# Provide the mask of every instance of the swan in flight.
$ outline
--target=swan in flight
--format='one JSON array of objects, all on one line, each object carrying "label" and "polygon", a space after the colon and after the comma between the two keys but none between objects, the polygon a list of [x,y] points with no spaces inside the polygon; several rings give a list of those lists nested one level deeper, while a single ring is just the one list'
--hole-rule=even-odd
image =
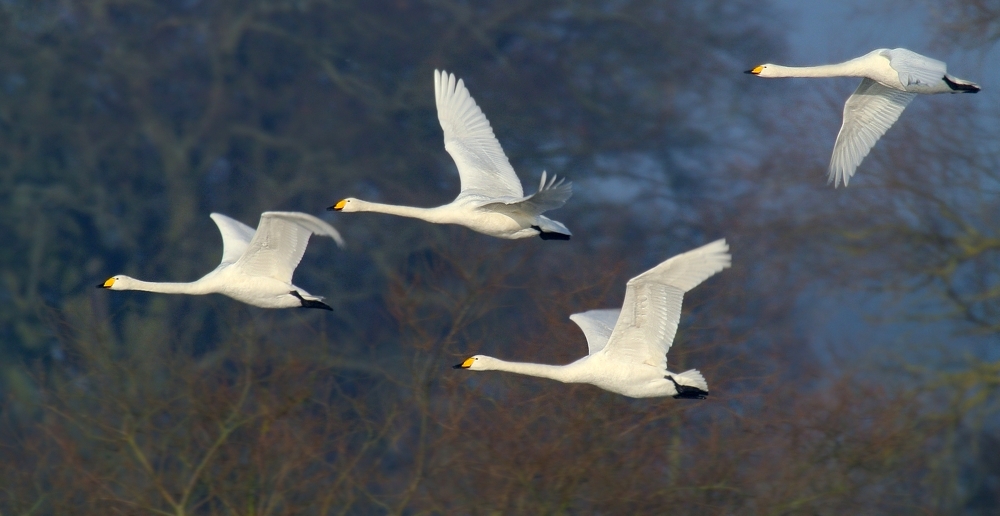
[{"label": "swan in flight", "polygon": [[955,93],[975,93],[981,90],[978,84],[947,75],[945,63],[902,48],[875,50],[865,55],[842,63],[807,67],[789,67],[772,64],[763,64],[745,72],[761,77],[862,77],[862,82],[844,105],[843,122],[835,143],[829,168],[829,180],[836,188],[842,182],[845,187],[857,168],[880,137],[893,125],[909,102],[918,94]]},{"label": "swan in flight", "polygon": [[547,378],[567,383],[588,383],[609,391],[635,398],[666,396],[703,399],[709,394],[707,384],[699,371],[692,369],[679,374],[668,371],[666,355],[674,339],[680,317],[683,294],[721,270],[730,266],[731,258],[725,240],[719,240],[669,259],[628,282],[622,309],[599,309],[571,315],[570,319],[580,326],[586,336],[589,354],[567,365],[550,365],[505,361],[482,355],[473,356],[453,367],[474,370],[497,370]]},{"label": "swan in flight", "polygon": [[293,273],[304,253],[311,235],[315,234],[332,237],[341,248],[345,244],[336,229],[315,216],[297,212],[263,212],[256,230],[219,212],[210,215],[218,227],[223,238],[223,249],[221,265],[198,280],[187,283],[165,283],[141,281],[124,275],[116,275],[96,287],[114,290],[135,290],[164,293],[200,295],[218,293],[257,307],[268,308],[286,308],[299,307],[332,310],[319,296],[314,296],[291,283]]},{"label": "swan in flight", "polygon": [[500,238],[515,239],[539,236],[543,239],[568,240],[572,234],[563,224],[543,216],[543,212],[561,207],[572,195],[571,183],[565,183],[554,176],[548,181],[543,170],[538,191],[534,195],[524,196],[521,184],[495,136],[487,119],[466,88],[462,80],[457,80],[453,74],[435,70],[435,96],[439,122],[443,130],[445,148],[455,161],[460,176],[461,190],[454,202],[434,208],[422,208],[374,203],[352,198],[343,199],[328,209],[345,212],[377,212],[420,219],[432,223],[461,225],[481,233]]}]

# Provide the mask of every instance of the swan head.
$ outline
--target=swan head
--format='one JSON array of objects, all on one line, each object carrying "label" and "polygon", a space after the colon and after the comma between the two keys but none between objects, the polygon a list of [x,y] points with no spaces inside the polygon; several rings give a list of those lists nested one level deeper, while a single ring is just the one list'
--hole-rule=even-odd
[{"label": "swan head", "polygon": [[493,369],[490,366],[493,358],[481,355],[476,355],[466,359],[461,363],[452,367],[455,369],[485,370]]},{"label": "swan head", "polygon": [[773,73],[776,66],[768,63],[766,64],[762,64],[744,72],[744,73],[758,76],[763,77],[774,77]]},{"label": "swan head", "polygon": [[355,212],[361,210],[361,203],[358,199],[352,198],[346,198],[329,207],[328,210],[334,211],[347,212]]},{"label": "swan head", "polygon": [[103,283],[96,286],[100,288],[112,290],[128,290],[131,282],[132,278],[122,275],[117,275],[110,278]]}]

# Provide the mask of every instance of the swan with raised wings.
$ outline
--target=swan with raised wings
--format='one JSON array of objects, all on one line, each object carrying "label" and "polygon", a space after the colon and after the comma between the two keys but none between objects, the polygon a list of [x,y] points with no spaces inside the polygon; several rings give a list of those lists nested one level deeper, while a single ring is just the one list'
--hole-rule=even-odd
[{"label": "swan with raised wings", "polygon": [[466,88],[462,80],[457,80],[453,74],[435,70],[435,94],[438,116],[444,135],[445,148],[455,161],[460,176],[461,190],[454,202],[438,207],[424,208],[375,203],[352,198],[343,199],[328,209],[345,212],[376,212],[420,219],[432,223],[461,225],[481,233],[500,238],[517,239],[538,236],[543,239],[568,240],[572,234],[562,223],[543,216],[543,212],[561,207],[572,195],[572,184],[553,177],[548,181],[543,170],[538,192],[525,197],[521,184],[497,140],[487,119]]},{"label": "swan with raised wings", "polygon": [[472,356],[454,367],[477,371],[496,370],[552,379],[566,383],[588,383],[609,391],[635,398],[667,396],[702,399],[708,395],[708,386],[701,373],[694,369],[679,373],[668,372],[666,355],[674,339],[680,317],[683,294],[718,272],[730,266],[731,258],[726,240],[719,240],[669,259],[628,282],[622,309],[603,309],[574,314],[570,317],[585,333],[589,350],[588,355],[566,365],[552,365],[506,361],[483,355]]},{"label": "swan with raised wings", "polygon": [[322,297],[312,295],[291,283],[293,274],[305,251],[310,236],[314,234],[331,237],[343,248],[344,242],[337,230],[317,217],[300,212],[263,212],[256,230],[225,215],[214,213],[209,215],[219,228],[223,241],[222,261],[218,267],[196,281],[185,283],[146,282],[123,275],[113,276],[96,287],[112,290],[136,290],[163,293],[201,295],[215,293],[222,294],[251,305],[264,308],[288,308],[299,307],[332,310],[330,306],[322,302]]}]

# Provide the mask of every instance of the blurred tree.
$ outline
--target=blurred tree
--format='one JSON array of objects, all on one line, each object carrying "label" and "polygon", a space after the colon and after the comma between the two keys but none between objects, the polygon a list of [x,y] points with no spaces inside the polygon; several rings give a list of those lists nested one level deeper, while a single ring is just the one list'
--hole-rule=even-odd
[{"label": "blurred tree", "polygon": [[[884,188],[837,200],[802,168],[822,168],[806,123],[754,116],[781,99],[766,84],[738,80],[746,64],[782,56],[781,12],[749,1],[692,3],[527,1],[474,3],[458,1],[128,1],[0,2],[0,172],[4,233],[0,356],[4,377],[0,425],[0,512],[67,514],[644,513],[669,509],[686,513],[944,513],[987,506],[989,482],[946,481],[948,472],[985,453],[962,445],[963,437],[980,431],[965,418],[993,415],[984,362],[944,377],[918,370],[912,381],[894,380],[812,356],[802,306],[856,255],[871,288],[929,286],[916,238],[879,244],[877,223],[901,225],[949,242],[964,233],[945,216],[894,210],[927,197]],[[465,79],[530,192],[542,169],[576,180],[577,194],[560,215],[575,233],[571,243],[505,242],[453,228],[376,215],[328,216],[347,235],[348,252],[318,240],[310,249],[295,281],[333,304],[335,314],[256,310],[225,299],[98,292],[91,286],[117,271],[156,280],[190,280],[214,266],[222,248],[208,213],[219,210],[253,225],[264,209],[295,209],[316,213],[346,195],[424,206],[447,202],[459,188],[435,115],[431,70],[444,68]],[[704,370],[713,394],[703,404],[625,399],[596,389],[503,375],[462,375],[447,366],[474,351],[552,363],[568,362],[586,349],[582,334],[565,318],[572,312],[619,305],[628,278],[673,254],[722,235],[731,240],[736,266],[689,297],[672,364]],[[955,279],[966,302],[980,298],[972,275]],[[872,267],[888,254],[914,258],[903,267]],[[958,196],[942,204],[972,221]]]},{"label": "blurred tree", "polygon": [[[2,222],[10,238],[5,261],[2,353],[9,358],[47,356],[55,342],[45,322],[45,311],[91,303],[87,287],[117,272],[158,280],[190,280],[216,264],[220,242],[207,213],[218,210],[251,224],[266,209],[297,209],[315,212],[348,194],[429,206],[455,195],[458,178],[442,145],[432,95],[431,69],[444,66],[466,79],[527,185],[532,185],[543,167],[579,181],[602,174],[615,177],[609,191],[627,190],[627,177],[666,187],[674,194],[695,194],[699,185],[698,160],[718,159],[713,151],[738,104],[729,100],[733,85],[725,76],[733,65],[777,45],[756,28],[768,18],[754,3],[707,2],[694,6],[668,6],[642,1],[584,6],[562,1],[467,5],[463,2],[215,2],[8,2],[0,8],[4,48],[0,63],[7,94],[0,98],[0,157],[8,215]],[[377,307],[382,274],[395,268],[399,258],[447,234],[406,220],[353,218],[346,234],[368,255],[352,254],[321,262],[316,256],[332,249],[319,244],[300,271],[301,283],[346,305]],[[205,347],[220,336],[218,310],[239,310],[230,303],[213,306],[200,299],[141,295],[108,297],[110,316],[136,318],[136,328],[168,326],[183,340],[200,339]],[[626,225],[629,240],[646,238],[638,227]],[[599,220],[574,225],[581,234]],[[643,187],[646,197],[663,189]]]},{"label": "blurred tree", "polygon": [[[927,466],[924,451],[941,425],[920,427],[920,404],[911,393],[892,393],[861,378],[844,377],[826,389],[738,387],[748,375],[763,373],[759,358],[723,362],[748,335],[705,328],[704,318],[720,311],[714,295],[692,296],[695,324],[686,324],[674,352],[679,363],[697,364],[711,380],[712,402],[686,403],[670,399],[629,400],[586,385],[563,385],[539,379],[488,373],[474,375],[446,368],[469,352],[503,345],[505,354],[545,361],[568,361],[586,348],[583,338],[565,319],[566,310],[579,299],[592,306],[621,286],[612,275],[589,282],[574,282],[577,290],[533,288],[553,276],[549,268],[525,269],[495,252],[473,257],[449,244],[402,268],[390,286],[392,318],[413,352],[363,361],[331,355],[337,339],[321,333],[292,347],[275,345],[266,324],[236,332],[212,353],[195,360],[167,334],[151,345],[114,348],[85,324],[64,337],[78,370],[75,374],[37,372],[47,386],[44,416],[27,432],[9,417],[4,420],[2,510],[18,513],[36,509],[57,513],[258,514],[652,512],[666,506],[691,514],[786,512],[914,512],[925,502],[918,472]],[[513,292],[532,309],[527,326],[483,327],[480,312]],[[459,291],[441,287],[457,275],[471,279]],[[588,267],[575,265],[556,282],[569,282]]]},{"label": "blurred tree", "polygon": [[[817,281],[810,294],[829,296],[834,310],[850,304],[854,316],[895,331],[884,341],[873,335],[853,343],[845,337],[825,336],[851,369],[867,369],[894,392],[911,392],[912,402],[920,405],[913,422],[939,433],[923,445],[928,459],[920,471],[931,490],[927,508],[939,513],[993,514],[1000,503],[1000,461],[990,451],[1000,433],[998,424],[996,335],[1000,327],[1000,234],[996,229],[1000,157],[998,111],[985,97],[962,99],[944,96],[910,107],[869,156],[858,176],[860,183],[833,195],[805,191],[805,196],[776,202],[778,213],[797,213],[786,224],[798,259],[808,261]],[[957,1],[933,5],[932,10],[942,16],[928,29],[938,37],[945,57],[956,44],[987,54],[996,44],[997,7],[989,2]],[[810,147],[806,152],[820,159],[805,158],[802,151],[816,139],[806,128],[812,120],[779,132],[789,143],[772,158],[774,163],[800,161],[817,170],[828,155]],[[820,104],[807,111],[808,116],[827,116],[833,112]],[[855,363],[862,355],[874,364],[866,367]],[[986,66],[978,76],[987,84]]]},{"label": "blurred tree", "polygon": [[940,39],[974,49],[991,48],[1000,38],[1000,4],[989,0],[949,0],[945,2],[927,2],[936,18],[942,21],[937,31]]}]

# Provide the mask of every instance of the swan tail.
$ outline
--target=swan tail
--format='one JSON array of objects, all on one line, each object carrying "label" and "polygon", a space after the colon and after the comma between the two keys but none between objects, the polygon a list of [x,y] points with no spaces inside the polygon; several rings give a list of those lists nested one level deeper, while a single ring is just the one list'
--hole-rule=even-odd
[{"label": "swan tail", "polygon": [[669,376],[675,385],[677,393],[673,398],[681,398],[704,399],[708,394],[708,386],[702,374],[697,369],[692,369],[675,375]]},{"label": "swan tail", "polygon": [[943,79],[948,86],[956,93],[978,93],[981,89],[979,85],[973,82],[945,75]]}]

